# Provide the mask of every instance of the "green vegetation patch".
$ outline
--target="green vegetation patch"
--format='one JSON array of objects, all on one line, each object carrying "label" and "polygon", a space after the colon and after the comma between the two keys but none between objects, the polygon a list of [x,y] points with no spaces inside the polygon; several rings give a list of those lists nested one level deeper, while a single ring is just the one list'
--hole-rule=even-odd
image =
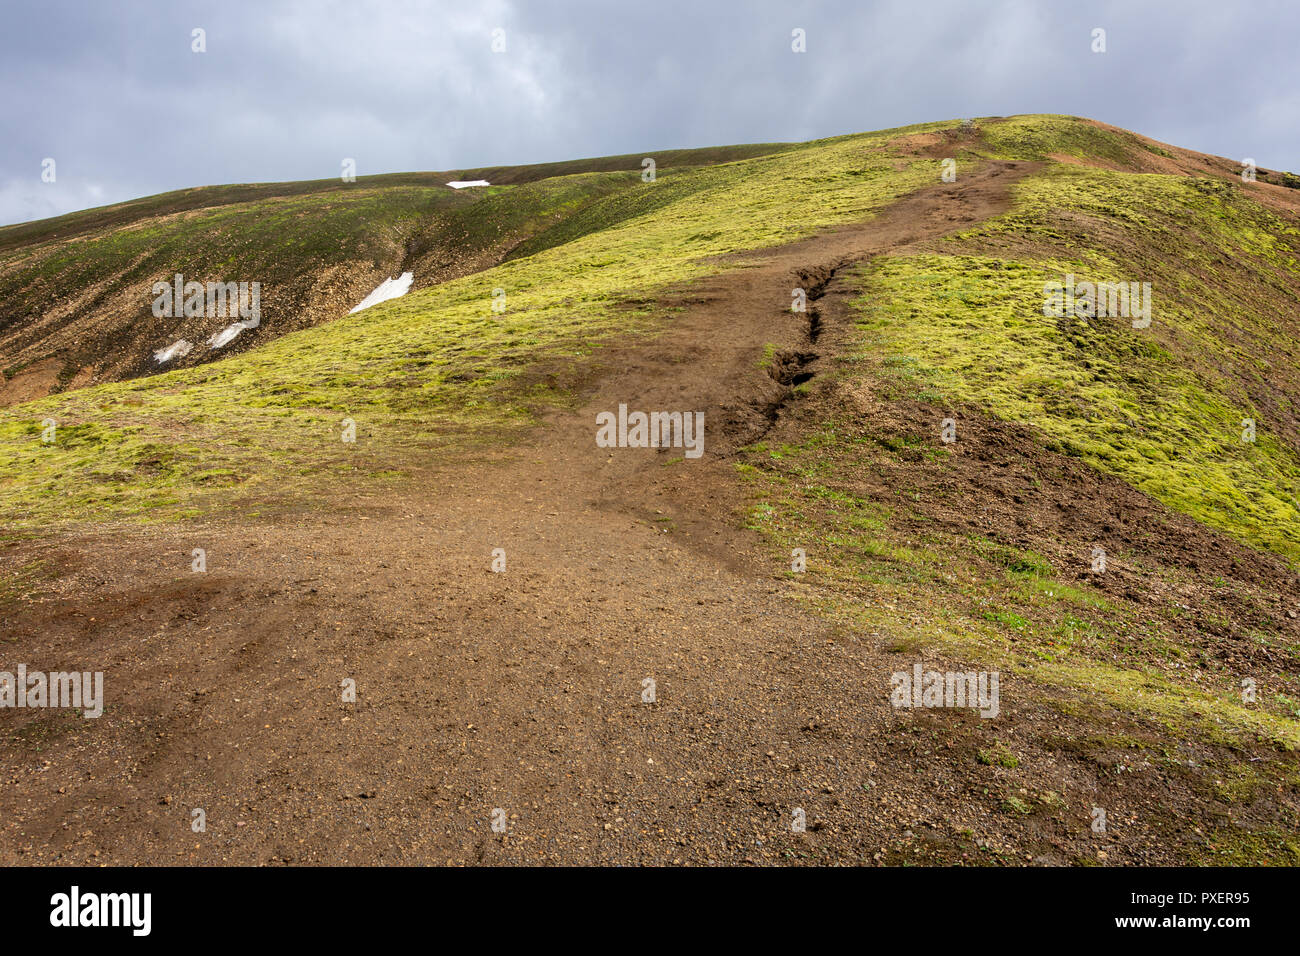
[{"label": "green vegetation patch", "polygon": [[[939,245],[933,254],[878,259],[865,274],[861,313],[861,355],[916,392],[941,405],[973,407],[1036,429],[1046,444],[1122,478],[1153,497],[1248,544],[1300,565],[1300,458],[1296,414],[1300,392],[1300,257],[1296,230],[1225,183],[1171,176],[1130,174],[1078,167],[1051,166],[1017,186],[1013,211]],[[1044,316],[1045,285],[1068,280],[1151,283],[1151,327],[1136,329],[1127,317]]]}]

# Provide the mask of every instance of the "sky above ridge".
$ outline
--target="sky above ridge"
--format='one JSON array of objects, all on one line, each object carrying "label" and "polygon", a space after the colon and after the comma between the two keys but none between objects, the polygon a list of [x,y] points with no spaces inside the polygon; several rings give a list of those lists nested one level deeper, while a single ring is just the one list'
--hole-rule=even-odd
[{"label": "sky above ridge", "polygon": [[[684,147],[809,139],[958,117],[1047,112],[1093,117],[1176,145],[1300,172],[1300,71],[1293,48],[1300,29],[1300,5],[1272,0],[1251,3],[1009,0],[786,2],[767,0],[617,3],[600,0],[363,3],[334,0],[243,0],[111,3],[44,1],[6,6],[0,58],[0,224],[31,220],[179,188],[224,183],[318,179],[341,175],[343,160],[354,159],[357,175],[529,163]],[[1097,28],[1105,31],[1105,52],[1094,52]],[[803,31],[804,52],[794,52],[796,30]]]}]

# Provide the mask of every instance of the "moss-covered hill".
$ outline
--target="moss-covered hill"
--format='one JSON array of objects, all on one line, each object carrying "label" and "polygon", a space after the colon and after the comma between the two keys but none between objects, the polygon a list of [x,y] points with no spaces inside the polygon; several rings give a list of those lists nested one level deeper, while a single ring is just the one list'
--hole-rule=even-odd
[{"label": "moss-covered hill", "polygon": [[[128,341],[155,349],[183,335],[201,341],[186,319],[154,320],[144,286],[177,270],[196,276],[263,276],[263,323],[235,342],[267,346],[202,367],[89,389],[7,411],[3,417],[9,511],[38,521],[144,510],[156,516],[197,508],[212,477],[245,489],[318,470],[331,427],[349,415],[394,449],[442,445],[465,433],[526,420],[531,395],[517,373],[546,357],[583,354],[610,332],[653,322],[655,291],[722,267],[713,256],[792,240],[824,226],[859,218],[899,195],[933,181],[949,123],[787,146],[665,156],[656,183],[641,182],[639,161],[621,172],[607,171],[622,157],[580,165],[479,172],[518,182],[473,195],[399,177],[287,187],[221,187],[196,211],[192,191],[131,204],[132,222],[120,206],[0,231],[24,236],[0,261],[6,356],[96,347],[105,325],[63,327],[32,310],[55,296],[79,310],[135,289]],[[1046,161],[1018,190],[1015,211],[922,255],[882,258],[868,270],[862,344],[881,364],[947,402],[970,404],[1041,430],[1047,442],[1242,540],[1300,562],[1297,451],[1300,440],[1294,191],[1266,182],[1242,185],[1233,162],[1183,152],[1083,120],[1057,116],[981,122],[979,144],[956,157],[965,164],[985,156]],[[1113,321],[1045,320],[1042,284],[1070,275],[1152,283],[1155,320],[1143,331]],[[363,313],[269,342],[305,320],[292,311],[310,288],[351,287],[330,317],[343,313],[381,277],[416,262],[417,292]],[[420,289],[429,276],[499,262],[494,267]],[[49,417],[61,425],[57,445],[41,444],[39,423]],[[495,289],[506,291],[506,312],[491,310]],[[149,367],[149,354],[139,347],[131,369]],[[1254,423],[1254,442],[1241,441],[1246,419]],[[338,275],[361,262],[349,285]]]},{"label": "moss-covered hill", "polygon": [[[1075,117],[1030,116],[946,123],[662,161],[656,181],[641,181],[639,156],[515,176],[482,173],[502,186],[467,196],[406,178],[215,197],[200,209],[186,196],[141,201],[131,222],[120,208],[0,231],[0,301],[39,302],[56,286],[76,303],[99,302],[175,270],[237,278],[245,271],[340,299],[334,313],[297,318],[292,296],[236,354],[188,368],[62,392],[0,411],[0,506],[13,536],[120,521],[173,521],[309,499],[342,481],[374,488],[509,439],[544,407],[573,402],[591,358],[615,337],[653,333],[672,321],[683,284],[743,265],[731,254],[788,243],[834,225],[862,221],[902,195],[939,185],[943,159],[956,160],[957,181],[988,160],[1032,161],[1006,213],[941,240],[894,250],[849,270],[855,302],[830,368],[799,389],[776,430],[737,462],[752,526],[766,536],[777,568],[792,547],[809,548],[809,569],[790,584],[848,631],[896,641],[901,661],[919,648],[992,665],[1043,689],[1027,706],[1056,708],[1072,747],[1106,775],[1141,766],[1204,791],[1196,807],[1252,824],[1201,833],[1204,860],[1299,861],[1300,847],[1277,821],[1296,823],[1295,746],[1300,743],[1300,210],[1294,177],[1265,170],[1243,183],[1240,166]],[[1150,323],[1123,316],[1046,313],[1047,289],[1067,280],[1150,284]],[[7,317],[2,333],[25,355],[45,355],[65,329],[39,309]],[[415,268],[416,291],[353,316],[342,314],[383,275]],[[155,348],[182,330],[153,327],[145,300],[125,327]],[[1054,760],[1064,749],[1029,730],[1001,743]],[[345,419],[364,441],[340,442]]]},{"label": "moss-covered hill", "polygon": [[[500,265],[422,289],[363,312],[277,338],[259,348],[197,367],[74,391],[0,412],[0,441],[6,448],[5,509],[16,521],[42,522],[134,513],[160,517],[193,513],[210,500],[291,488],[297,479],[372,468],[331,440],[345,416],[386,450],[373,469],[389,474],[449,443],[487,441],[496,430],[530,420],[528,409],[539,399],[556,399],[520,373],[543,361],[585,355],[605,336],[650,325],[664,316],[652,302],[656,291],[723,267],[713,257],[788,241],[824,225],[851,221],[932,179],[933,161],[888,150],[889,133],[835,139],[736,162],[660,169],[654,183],[642,182],[640,164],[626,173],[581,173],[512,187],[472,201],[457,213],[481,233],[495,217],[538,223],[551,211],[565,211],[553,234],[538,227],[525,256],[508,257]],[[400,192],[351,199],[352,205],[379,204],[395,216],[418,218]],[[58,421],[57,443],[42,444],[42,420]],[[370,227],[371,220],[349,206],[337,213]],[[496,289],[505,291],[505,311],[493,311]]]},{"label": "moss-covered hill", "polygon": [[[412,270],[417,289],[486,268],[508,257],[571,238],[600,220],[574,218],[594,202],[641,184],[642,156],[620,156],[531,166],[388,175],[306,182],[206,187],[185,190],[0,229],[0,405],[87,385],[159,372],[152,353],[183,338],[201,347],[170,361],[167,368],[192,366],[251,348],[284,334],[343,316],[384,279]],[[262,322],[217,352],[200,344],[231,321],[224,317],[154,317],[152,285],[179,275],[196,282],[260,282]],[[782,144],[753,145],[650,153],[660,169],[675,170],[781,151]],[[488,179],[490,187],[455,190],[448,181]]]},{"label": "moss-covered hill", "polygon": [[[770,538],[778,555],[809,548],[808,573],[789,577],[810,604],[851,632],[887,640],[903,665],[919,652],[983,663],[1036,685],[1036,700],[1058,715],[1060,733],[1004,736],[1014,752],[1050,762],[1069,752],[1101,776],[1137,766],[1197,788],[1196,804],[1161,821],[1171,841],[1191,842],[1193,862],[1298,863],[1295,750],[1300,743],[1300,344],[1300,204],[1280,173],[1243,184],[1236,163],[1167,147],[1086,120],[1029,115],[982,124],[977,156],[1038,160],[1043,166],[1016,186],[1012,211],[938,242],[877,258],[857,272],[856,326],[832,378],[791,425],[752,450],[740,469],[751,490],[750,525]],[[1046,287],[1073,281],[1151,283],[1151,324],[1125,316],[1045,315]],[[1015,813],[1052,814],[1009,797]],[[1244,824],[1254,812],[1272,823]]]}]

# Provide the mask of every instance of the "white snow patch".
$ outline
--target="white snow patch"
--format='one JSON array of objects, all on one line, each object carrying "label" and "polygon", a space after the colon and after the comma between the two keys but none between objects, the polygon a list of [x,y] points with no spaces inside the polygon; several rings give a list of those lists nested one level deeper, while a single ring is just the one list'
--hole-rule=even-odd
[{"label": "white snow patch", "polygon": [[475,180],[471,181],[455,181],[447,183],[448,186],[455,189],[460,189],[469,187],[490,186],[489,182],[485,180]]},{"label": "white snow patch", "polygon": [[169,346],[155,351],[153,354],[156,362],[160,364],[163,364],[175,358],[180,358],[186,356],[192,350],[193,344],[184,339],[181,339]]},{"label": "white snow patch", "polygon": [[232,342],[244,329],[257,327],[258,321],[240,321],[229,326],[211,336],[206,342],[211,349],[218,349]]},{"label": "white snow patch", "polygon": [[413,281],[413,272],[404,272],[398,279],[386,279],[356,306],[351,310],[349,314],[358,312],[387,300],[403,296],[409,291]]}]

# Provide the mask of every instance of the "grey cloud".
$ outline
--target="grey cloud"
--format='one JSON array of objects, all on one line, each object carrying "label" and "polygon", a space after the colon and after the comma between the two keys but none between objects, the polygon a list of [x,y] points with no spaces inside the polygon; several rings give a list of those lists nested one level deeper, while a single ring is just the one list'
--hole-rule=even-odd
[{"label": "grey cloud", "polygon": [[[56,1],[14,8],[0,43],[0,222],[12,222],[197,184],[331,177],[344,157],[356,157],[359,174],[531,162],[686,146],[808,138],[964,116],[1047,111],[1091,116],[1189,147],[1290,170],[1300,166],[1300,104],[1292,49],[1300,10],[1283,2],[1255,2],[1248,7],[1215,3],[1029,2],[1025,0],[786,3],[770,0],[613,4],[593,1],[486,3],[235,0],[223,3],[76,3]],[[58,182],[42,184],[40,162],[47,156],[58,160]],[[1090,30],[1107,29],[1108,53],[1090,53]],[[807,30],[808,53],[790,53],[790,31]],[[208,53],[190,53],[190,31],[206,29]],[[505,29],[507,52],[491,52],[491,30]]]}]

